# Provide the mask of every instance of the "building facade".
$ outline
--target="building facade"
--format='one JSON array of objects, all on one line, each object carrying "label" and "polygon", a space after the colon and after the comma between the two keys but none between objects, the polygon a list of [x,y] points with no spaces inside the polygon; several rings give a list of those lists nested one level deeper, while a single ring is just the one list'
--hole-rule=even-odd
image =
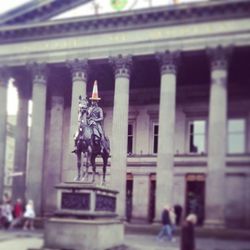
[{"label": "building facade", "polygon": [[[120,217],[133,221],[159,221],[164,204],[179,205],[183,208],[183,214],[194,212],[198,214],[200,225],[221,227],[227,226],[242,227],[250,227],[250,82],[248,71],[250,50],[249,28],[250,1],[210,1],[188,5],[183,4],[130,12],[109,14],[96,17],[86,17],[67,20],[41,21],[34,11],[0,27],[0,60],[1,64],[0,107],[0,192],[3,193],[6,131],[6,83],[10,77],[14,77],[19,95],[19,103],[15,139],[14,170],[26,173],[13,181],[12,190],[13,197],[20,197],[34,200],[37,212],[43,215],[51,213],[56,206],[56,194],[54,187],[58,182],[72,181],[76,172],[76,158],[70,153],[73,147],[73,135],[77,127],[78,95],[89,96],[94,79],[98,81],[99,93],[102,99],[100,103],[104,110],[105,116],[104,126],[106,134],[111,140],[111,156],[108,171],[108,185],[112,188],[119,190],[117,210]],[[28,148],[28,102],[31,98],[33,103],[32,121]],[[49,6],[51,13],[57,9],[56,4]],[[43,6],[40,6],[41,17],[44,17]],[[101,175],[101,163],[97,170]]]}]

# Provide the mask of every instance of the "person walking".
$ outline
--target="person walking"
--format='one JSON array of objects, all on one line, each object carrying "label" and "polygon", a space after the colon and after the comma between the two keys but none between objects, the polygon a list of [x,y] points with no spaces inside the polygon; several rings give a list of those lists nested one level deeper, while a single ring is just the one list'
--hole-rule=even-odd
[{"label": "person walking", "polygon": [[168,211],[169,211],[170,223],[171,223],[172,235],[172,241],[175,241],[174,237],[173,236],[173,235],[176,230],[176,215],[173,208],[171,206]]},{"label": "person walking", "polygon": [[194,214],[189,214],[183,224],[181,228],[181,239],[180,244],[181,242],[180,250],[195,250],[195,240],[194,227],[197,222],[197,216]]},{"label": "person walking", "polygon": [[9,199],[3,199],[4,202],[3,203],[1,207],[1,222],[5,229],[8,229],[13,219],[12,211],[11,200]]},{"label": "person walking", "polygon": [[172,232],[172,227],[171,223],[170,214],[169,209],[170,211],[170,207],[169,205],[165,205],[165,206],[162,213],[162,228],[157,237],[157,240],[161,240],[165,235],[169,241],[173,241]]},{"label": "person walking", "polygon": [[14,203],[13,212],[14,218],[10,226],[10,228],[13,228],[21,224],[21,223],[23,219],[23,214],[24,210],[22,201],[19,197],[16,201],[15,205]]},{"label": "person walking", "polygon": [[177,203],[174,207],[174,211],[176,215],[176,220],[175,224],[178,226],[179,226],[181,222],[182,212],[182,206],[178,204]]},{"label": "person walking", "polygon": [[29,200],[27,204],[26,204],[24,216],[25,221],[24,223],[23,230],[28,230],[26,229],[34,230],[34,220],[35,216],[34,205],[32,200]]}]

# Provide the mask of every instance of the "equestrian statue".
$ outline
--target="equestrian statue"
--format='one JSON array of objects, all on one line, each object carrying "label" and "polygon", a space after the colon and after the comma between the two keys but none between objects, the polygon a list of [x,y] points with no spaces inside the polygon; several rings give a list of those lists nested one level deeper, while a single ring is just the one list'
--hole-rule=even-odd
[{"label": "equestrian statue", "polygon": [[[102,108],[98,106],[98,101],[102,99],[98,97],[98,92],[97,81],[95,81],[93,87],[92,96],[88,99],[92,102],[90,105],[88,100],[79,96],[78,122],[79,124],[78,129],[74,135],[75,149],[71,152],[76,154],[77,158],[77,167],[78,171],[76,176],[75,181],[88,181],[89,172],[88,172],[90,164],[92,167],[92,182],[95,183],[96,167],[96,158],[99,154],[103,160],[103,170],[102,185],[105,185],[106,169],[110,152],[110,146],[109,139],[105,135],[103,128],[102,123],[104,119],[103,112]],[[81,176],[81,166],[86,167],[83,170]],[[83,163],[82,160],[82,155],[83,156]]]}]

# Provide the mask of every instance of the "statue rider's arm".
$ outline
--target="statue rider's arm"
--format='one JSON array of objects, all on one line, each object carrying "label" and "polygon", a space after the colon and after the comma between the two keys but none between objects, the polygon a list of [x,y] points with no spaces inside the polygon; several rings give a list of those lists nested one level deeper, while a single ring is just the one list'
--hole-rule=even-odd
[{"label": "statue rider's arm", "polygon": [[94,119],[95,122],[99,122],[103,121],[103,112],[102,108],[99,107],[99,111],[98,109],[99,113],[99,117]]}]

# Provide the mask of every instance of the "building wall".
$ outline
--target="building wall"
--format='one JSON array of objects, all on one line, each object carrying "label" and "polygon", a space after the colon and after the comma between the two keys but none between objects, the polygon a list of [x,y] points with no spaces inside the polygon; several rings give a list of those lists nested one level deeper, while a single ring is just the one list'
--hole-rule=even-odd
[{"label": "building wall", "polygon": [[[182,15],[186,23],[167,15],[167,9],[160,12],[160,20],[149,14],[146,23],[144,14],[134,22],[135,13],[127,20],[133,23],[133,27],[115,19],[109,24],[118,31],[111,35],[109,26],[107,30],[106,20],[101,18],[90,30],[74,30],[70,24],[77,26],[73,23],[62,23],[61,30],[55,31],[53,23],[39,27],[20,27],[10,33],[3,29],[2,44],[0,48],[0,57],[10,66],[26,65],[29,60],[45,61],[49,64],[61,64],[70,58],[88,58],[89,60],[106,59],[110,56],[120,54],[124,55],[129,53],[134,57],[148,55],[155,55],[155,51],[160,51],[181,49],[185,52],[206,50],[208,45],[214,47],[219,45],[223,47],[232,44],[240,50],[245,46],[249,46],[249,21],[247,9],[241,6],[239,12],[231,13],[231,7],[229,8],[226,3],[222,3],[222,8],[218,8],[218,13],[211,10],[209,2],[207,9],[200,11],[189,11]],[[130,105],[129,122],[134,124],[134,150],[132,155],[128,157],[128,171],[134,175],[137,189],[134,193],[133,215],[138,217],[138,211],[147,204],[148,195],[139,199],[140,191],[148,187],[147,179],[150,175],[155,173],[156,161],[156,155],[152,155],[152,144],[153,124],[158,121],[158,105],[145,103],[144,105],[137,105],[137,103]],[[188,173],[201,173],[206,174],[207,158],[206,154],[202,155],[187,155],[188,139],[188,120],[192,118],[208,118],[208,103],[200,103],[188,94],[187,99],[178,101],[176,109],[175,154],[174,182],[175,202],[185,204],[185,178]],[[228,165],[226,172],[227,176],[227,220],[231,223],[242,224],[242,218],[238,214],[244,214],[245,221],[249,221],[249,207],[244,204],[249,204],[249,179],[250,125],[249,98],[247,104],[243,105],[237,101],[233,104],[229,102],[229,114],[235,117],[245,114],[248,118],[246,140],[248,154],[227,157]],[[76,171],[76,161],[69,165],[67,160],[71,150],[68,143],[69,137],[70,107],[66,107],[64,111],[62,153],[63,168],[61,181],[72,181]],[[111,150],[112,148],[112,107],[103,107],[106,114],[104,127],[107,135],[111,140]],[[48,138],[52,137],[49,130],[46,126],[44,166],[40,165],[39,171],[49,169],[48,160]],[[237,193],[236,198],[230,195],[234,189]],[[194,18],[201,18],[202,22],[193,22]],[[241,60],[240,67],[248,64]],[[239,78],[249,79],[247,71],[247,75]],[[203,101],[204,96],[200,95],[198,99]],[[32,32],[37,28],[42,32]],[[138,99],[144,98],[138,93]],[[240,68],[235,67],[235,73]],[[190,88],[191,95],[194,89]],[[110,173],[110,169],[108,169],[108,178]],[[47,116],[47,126],[49,119]]]},{"label": "building wall", "polygon": [[[150,211],[149,212],[150,192],[150,175],[156,173],[156,155],[152,154],[152,124],[158,121],[158,105],[154,104],[149,105],[134,105],[129,107],[129,122],[134,125],[134,146],[133,155],[128,156],[128,164],[127,173],[131,173],[133,177],[132,220],[142,220],[149,221]],[[206,177],[207,167],[207,155],[193,155],[188,154],[187,147],[188,143],[187,124],[189,119],[200,118],[207,119],[207,115],[208,103],[200,103],[195,105],[191,103],[183,105],[179,103],[176,108],[175,147],[174,190],[174,204],[180,204],[183,208],[185,214],[186,198],[186,178],[187,174],[204,174]],[[249,195],[249,191],[245,187],[247,186],[250,178],[245,178],[249,172],[249,165],[250,159],[249,152],[249,145],[247,145],[248,154],[242,155],[227,156],[230,167],[227,167],[226,180],[227,191],[226,198],[226,221],[229,226],[250,226],[249,220],[250,216],[247,211],[246,199]],[[104,123],[104,129],[106,134],[111,140],[111,156],[112,154],[112,117],[113,107],[103,107],[105,116]],[[67,141],[69,130],[69,126],[70,108],[64,109],[64,129],[63,133],[64,137],[63,154],[64,157],[70,150],[67,146]],[[76,173],[76,159],[71,166],[63,166],[62,181],[72,181]],[[233,104],[234,114],[241,116],[243,107],[240,101]],[[247,127],[247,135],[249,138],[249,116],[245,116],[248,120]],[[107,177],[108,182],[112,169],[108,168]],[[99,165],[96,171],[101,172],[101,168]],[[232,166],[233,162],[237,162],[236,166]],[[231,106],[229,105],[229,110],[232,110]],[[248,111],[243,113],[248,115]],[[205,186],[210,184],[205,182]]]},{"label": "building wall", "polygon": [[227,175],[226,182],[226,209],[225,214],[227,222],[229,226],[240,226],[244,225],[247,226],[245,221],[247,212],[245,203],[247,202],[246,197],[248,190],[245,189],[247,180],[244,174],[235,174],[233,175]]}]

